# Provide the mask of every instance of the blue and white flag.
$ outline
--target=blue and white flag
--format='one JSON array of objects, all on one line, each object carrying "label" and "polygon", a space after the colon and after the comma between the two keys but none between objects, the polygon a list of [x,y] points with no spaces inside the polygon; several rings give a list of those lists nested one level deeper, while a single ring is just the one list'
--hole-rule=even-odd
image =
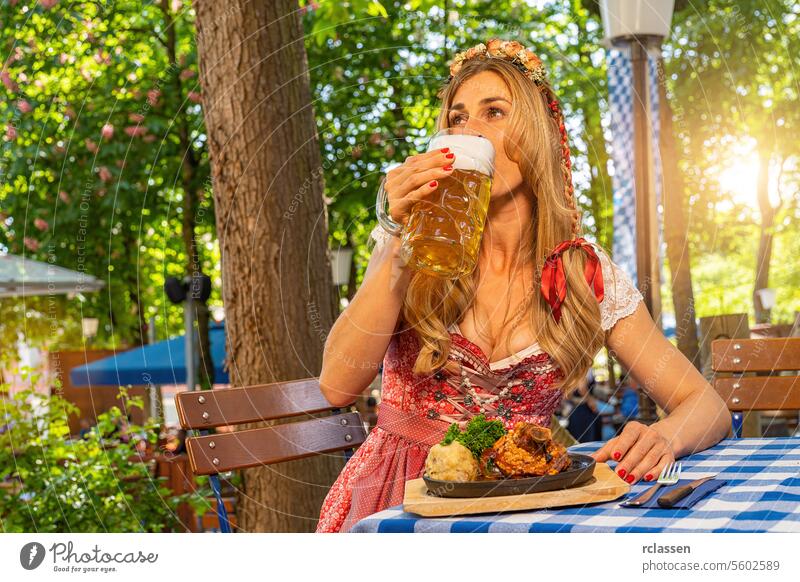
[{"label": "blue and white flag", "polygon": [[[633,73],[629,47],[615,48],[608,50],[607,59],[611,140],[613,167],[613,217],[614,235],[612,252],[614,261],[638,284],[636,254],[636,213],[633,96]],[[659,270],[663,271],[662,200],[662,168],[659,141],[660,131],[657,56],[648,54],[648,83],[654,171],[655,193],[658,222],[659,250]],[[665,281],[661,272],[661,281]]]}]

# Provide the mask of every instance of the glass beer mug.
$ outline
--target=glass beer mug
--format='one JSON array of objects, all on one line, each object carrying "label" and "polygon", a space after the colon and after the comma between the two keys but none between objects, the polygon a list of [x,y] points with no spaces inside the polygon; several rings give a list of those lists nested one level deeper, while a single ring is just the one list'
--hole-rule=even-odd
[{"label": "glass beer mug", "polygon": [[488,210],[494,166],[495,150],[490,140],[466,128],[447,128],[436,133],[428,143],[427,151],[448,147],[455,155],[453,172],[439,180],[437,189],[416,202],[411,208],[408,221],[405,226],[393,221],[386,209],[387,195],[383,187],[385,178],[381,182],[377,197],[377,218],[382,227],[391,233],[401,237],[400,255],[411,268],[439,277],[452,279],[471,273],[475,268]]}]

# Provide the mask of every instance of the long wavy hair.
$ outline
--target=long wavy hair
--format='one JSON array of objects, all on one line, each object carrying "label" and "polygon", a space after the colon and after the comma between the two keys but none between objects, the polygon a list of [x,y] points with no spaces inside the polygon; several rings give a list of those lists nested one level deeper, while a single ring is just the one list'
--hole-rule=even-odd
[{"label": "long wavy hair", "polygon": [[[604,335],[601,329],[599,305],[583,275],[585,253],[579,249],[569,249],[562,254],[568,288],[560,322],[556,323],[540,291],[540,276],[546,256],[561,242],[573,237],[574,208],[565,197],[565,179],[561,171],[560,131],[547,105],[554,95],[548,85],[536,85],[513,65],[501,59],[467,60],[454,78],[440,89],[441,108],[437,121],[438,130],[448,127],[448,111],[457,90],[464,81],[479,72],[490,71],[500,76],[509,88],[513,102],[503,144],[508,157],[518,164],[523,178],[534,194],[532,226],[522,252],[521,263],[535,266],[531,289],[514,319],[518,324],[526,318],[541,348],[550,355],[563,374],[559,387],[566,393],[574,388],[587,373],[595,355],[603,345]],[[442,279],[417,271],[412,275],[401,311],[402,327],[413,328],[422,346],[414,365],[414,373],[430,374],[442,368],[454,371],[455,362],[449,359],[451,339],[447,328],[458,321],[475,302],[480,270],[479,264],[472,273],[453,280]],[[512,353],[509,334],[505,341],[506,351]]]}]

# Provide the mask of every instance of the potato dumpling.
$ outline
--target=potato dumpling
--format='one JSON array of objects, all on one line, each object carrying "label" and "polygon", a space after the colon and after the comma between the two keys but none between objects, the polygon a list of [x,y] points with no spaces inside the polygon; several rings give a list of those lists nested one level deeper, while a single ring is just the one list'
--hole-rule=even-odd
[{"label": "potato dumpling", "polygon": [[476,479],[479,471],[479,465],[470,450],[456,440],[447,445],[437,444],[432,446],[426,459],[425,470],[428,477],[432,479],[448,481],[472,481]]}]

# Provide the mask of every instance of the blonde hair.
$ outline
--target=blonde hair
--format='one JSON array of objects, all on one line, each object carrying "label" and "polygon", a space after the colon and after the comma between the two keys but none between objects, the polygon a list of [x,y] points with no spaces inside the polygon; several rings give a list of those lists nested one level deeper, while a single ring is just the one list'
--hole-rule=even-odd
[{"label": "blonde hair", "polygon": [[[526,298],[516,319],[521,319],[525,314],[541,348],[550,355],[563,373],[560,387],[565,393],[574,388],[586,374],[603,343],[604,335],[601,329],[599,305],[584,276],[585,253],[579,249],[569,249],[562,254],[568,289],[560,322],[556,323],[540,291],[540,276],[546,256],[560,243],[573,237],[574,202],[566,199],[564,177],[561,170],[561,137],[557,123],[550,114],[549,106],[553,93],[546,85],[536,85],[513,65],[501,59],[472,59],[464,62],[462,68],[439,92],[442,107],[437,120],[438,130],[448,127],[448,112],[457,89],[468,78],[482,71],[492,71],[504,80],[511,94],[513,103],[506,132],[504,147],[509,158],[518,164],[523,178],[534,194],[534,208],[528,244],[523,246],[523,263],[536,266],[532,291]],[[472,273],[458,279],[446,280],[417,271],[412,275],[401,311],[403,323],[415,331],[422,345],[413,369],[416,374],[430,374],[443,367],[454,369],[449,357],[451,340],[448,330],[475,303],[480,271],[479,265]],[[505,341],[507,352],[512,353],[509,334]]]}]

